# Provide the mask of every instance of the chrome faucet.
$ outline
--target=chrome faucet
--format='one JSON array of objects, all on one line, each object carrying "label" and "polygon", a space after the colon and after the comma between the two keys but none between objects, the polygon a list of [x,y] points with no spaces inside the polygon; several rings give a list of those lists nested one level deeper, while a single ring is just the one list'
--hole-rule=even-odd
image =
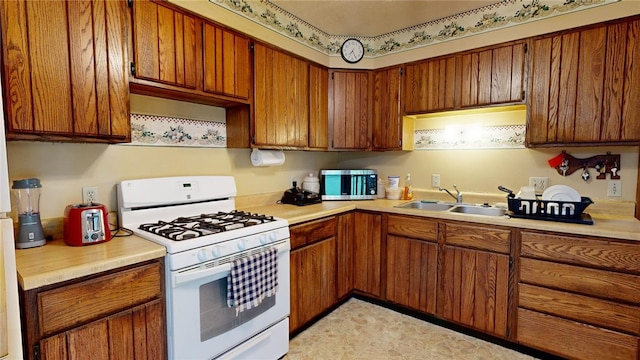
[{"label": "chrome faucet", "polygon": [[457,196],[452,194],[449,190],[441,187],[439,187],[439,191],[444,191],[448,193],[449,195],[455,199],[457,203],[462,203],[462,193],[458,190],[456,185],[454,183],[453,186],[457,193]]}]

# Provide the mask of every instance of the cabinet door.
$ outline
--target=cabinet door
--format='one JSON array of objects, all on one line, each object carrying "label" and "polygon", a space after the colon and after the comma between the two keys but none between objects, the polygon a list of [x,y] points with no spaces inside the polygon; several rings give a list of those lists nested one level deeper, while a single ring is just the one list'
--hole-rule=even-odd
[{"label": "cabinet door", "polygon": [[255,86],[254,127],[254,146],[278,146],[299,148],[308,146],[309,102],[309,66],[307,62],[277,50],[255,43],[254,48],[254,82]]},{"label": "cabinet door", "polygon": [[339,299],[343,298],[350,294],[354,287],[354,274],[356,269],[354,267],[354,252],[355,230],[355,217],[354,212],[337,216],[337,284],[337,295]]},{"label": "cabinet door", "polygon": [[514,44],[504,45],[483,50],[471,52],[460,55],[461,93],[460,107],[470,107],[483,105],[522,102],[523,98],[523,87],[525,55],[525,44],[522,42]]},{"label": "cabinet door", "polygon": [[373,148],[377,150],[402,150],[402,123],[400,109],[400,88],[402,67],[395,67],[390,69],[374,71],[373,100]]},{"label": "cabinet door", "polygon": [[640,21],[634,21],[603,26],[537,39],[533,43],[531,83],[531,92],[527,135],[529,144],[585,144],[610,143],[640,140],[640,129],[636,123],[639,111],[637,106],[630,105],[640,100],[640,91],[635,83],[640,79],[640,70],[632,64],[637,64],[640,58]]},{"label": "cabinet door", "polygon": [[441,315],[445,318],[498,336],[507,337],[507,333],[509,256],[507,255],[446,245],[444,251],[442,270],[442,304],[439,300],[439,306],[442,310]]},{"label": "cabinet door", "polygon": [[291,301],[290,324],[290,333],[294,331],[335,304],[337,300],[336,287],[336,237],[330,238],[296,250],[291,252]]},{"label": "cabinet door", "polygon": [[372,102],[370,91],[371,80],[369,71],[354,71],[330,70],[330,77],[329,117],[330,121],[331,148],[335,150],[364,150],[369,149],[371,136],[370,117]]},{"label": "cabinet door", "polygon": [[405,75],[403,81],[402,102],[405,114],[412,114],[450,110],[455,109],[455,87],[456,61],[454,56],[450,56],[418,63],[408,64],[405,67]]},{"label": "cabinet door", "polygon": [[249,52],[249,41],[247,37],[237,34],[225,29],[220,28],[208,23],[204,23],[203,40],[203,50],[204,62],[203,66],[204,76],[204,91],[214,93],[246,99],[250,97],[251,83],[251,66]]},{"label": "cabinet door", "polygon": [[104,359],[116,360],[121,359],[166,359],[166,351],[164,317],[164,306],[161,300],[154,301],[120,313],[105,319],[96,321],[88,324],[45,339],[40,341],[41,356],[46,360]]},{"label": "cabinet door", "polygon": [[166,3],[154,2],[147,0],[133,1],[133,24],[135,64],[135,77],[191,89],[196,89],[200,68],[197,64],[198,57],[202,53],[201,38],[201,21],[195,17],[182,13]]},{"label": "cabinet door", "polygon": [[7,137],[11,139],[34,139],[59,141],[81,139],[85,141],[118,142],[128,141],[130,137],[130,124],[128,108],[127,13],[126,2],[93,0],[67,2],[49,1],[12,1],[2,2],[1,13],[5,91],[7,122]]},{"label": "cabinet door", "polygon": [[437,244],[398,236],[387,236],[387,251],[386,294],[387,300],[416,309],[422,312],[433,314],[436,312],[437,252]]},{"label": "cabinet door", "polygon": [[329,141],[328,128],[328,114],[329,110],[328,99],[328,72],[327,68],[321,67],[310,63],[309,70],[309,143],[309,148],[327,150]]},{"label": "cabinet door", "polygon": [[609,25],[607,35],[606,72],[604,82],[603,115],[603,126],[601,138],[602,142],[619,141],[640,141],[640,127],[637,122],[640,117],[640,109],[638,105],[640,100],[640,65],[640,19],[624,23]]},{"label": "cabinet door", "polygon": [[357,226],[355,230],[354,259],[355,263],[354,286],[355,289],[378,297],[382,296],[381,289],[381,215],[359,212],[355,212],[355,223]]}]

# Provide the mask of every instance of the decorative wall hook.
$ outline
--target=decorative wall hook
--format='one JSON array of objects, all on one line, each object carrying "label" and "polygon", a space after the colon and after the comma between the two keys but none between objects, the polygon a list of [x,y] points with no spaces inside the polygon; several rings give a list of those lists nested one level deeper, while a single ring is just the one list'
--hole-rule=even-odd
[{"label": "decorative wall hook", "polygon": [[548,161],[549,165],[555,168],[560,175],[567,176],[582,168],[581,178],[582,177],[584,181],[588,181],[591,177],[588,169],[591,168],[595,169],[597,173],[596,179],[606,179],[608,174],[610,174],[610,179],[620,179],[620,154],[612,154],[608,151],[606,155],[598,155],[583,159],[576,158],[563,150],[562,153],[549,160]]}]

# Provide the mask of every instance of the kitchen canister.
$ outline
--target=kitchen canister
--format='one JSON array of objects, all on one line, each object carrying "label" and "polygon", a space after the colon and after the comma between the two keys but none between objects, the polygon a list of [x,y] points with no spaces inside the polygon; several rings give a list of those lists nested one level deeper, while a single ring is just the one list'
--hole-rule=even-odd
[{"label": "kitchen canister", "polygon": [[319,178],[312,173],[309,173],[303,180],[302,188],[305,190],[316,193],[320,193],[320,187]]},{"label": "kitchen canister", "polygon": [[388,176],[388,187],[392,189],[396,189],[399,187],[400,177],[401,176]]}]

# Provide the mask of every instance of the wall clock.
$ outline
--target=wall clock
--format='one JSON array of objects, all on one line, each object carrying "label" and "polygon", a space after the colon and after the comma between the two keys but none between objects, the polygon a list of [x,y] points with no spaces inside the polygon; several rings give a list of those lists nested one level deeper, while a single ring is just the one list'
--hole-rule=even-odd
[{"label": "wall clock", "polygon": [[363,58],[364,54],[364,47],[362,43],[357,39],[353,38],[349,38],[342,44],[341,49],[341,55],[344,60],[349,63],[357,63]]}]

